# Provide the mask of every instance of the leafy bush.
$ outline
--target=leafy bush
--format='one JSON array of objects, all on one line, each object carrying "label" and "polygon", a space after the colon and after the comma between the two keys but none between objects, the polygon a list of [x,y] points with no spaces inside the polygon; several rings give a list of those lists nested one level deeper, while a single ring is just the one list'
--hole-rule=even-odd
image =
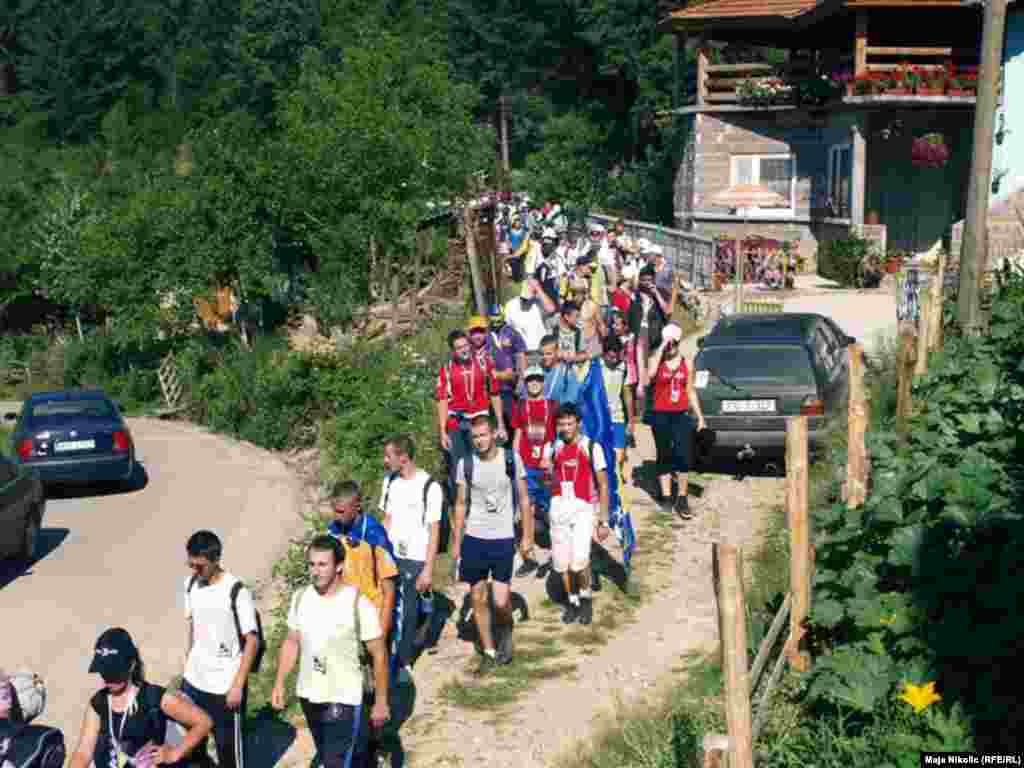
[{"label": "leafy bush", "polygon": [[860,287],[860,266],[862,262],[872,249],[871,243],[865,239],[852,235],[846,238],[828,241],[819,248],[818,255],[818,272],[821,276],[835,281],[844,287]]},{"label": "leafy bush", "polygon": [[101,388],[129,410],[156,403],[162,397],[157,373],[162,357],[166,352],[166,345],[161,343],[147,346],[121,346],[107,336],[93,335],[81,340],[68,341],[63,350],[63,386],[71,387]]},{"label": "leafy bush", "polygon": [[[1024,340],[1018,332],[1024,320],[1024,280],[1011,277],[994,300],[989,335],[948,338],[945,349],[931,358],[929,373],[914,385],[914,400],[918,408],[904,448],[899,445],[890,416],[870,436],[873,488],[864,508],[850,511],[841,503],[816,511],[816,527],[820,535],[811,619],[818,658],[807,692],[807,702],[822,712],[848,712],[863,728],[882,716],[903,686],[934,683],[944,702],[923,712],[936,718],[969,718],[978,750],[1013,749],[1023,721],[1012,671],[1019,643],[1018,608],[1024,596],[1019,574],[1024,568],[1024,519],[1021,512],[1022,482],[1020,436],[1024,421]],[[947,748],[970,749],[970,732]]]}]

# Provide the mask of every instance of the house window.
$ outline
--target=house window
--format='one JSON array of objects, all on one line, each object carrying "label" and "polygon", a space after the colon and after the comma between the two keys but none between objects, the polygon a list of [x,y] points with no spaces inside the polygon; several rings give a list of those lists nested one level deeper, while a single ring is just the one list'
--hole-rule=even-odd
[{"label": "house window", "polygon": [[795,211],[795,187],[794,158],[790,155],[732,155],[731,160],[731,187],[743,184],[757,184],[777,193],[789,203],[787,207],[741,209],[736,213],[749,216],[793,215]]},{"label": "house window", "polygon": [[848,144],[834,145],[829,148],[828,196],[830,205],[826,206],[829,210],[829,215],[839,218],[849,218],[852,200],[851,194],[852,178],[852,146]]}]

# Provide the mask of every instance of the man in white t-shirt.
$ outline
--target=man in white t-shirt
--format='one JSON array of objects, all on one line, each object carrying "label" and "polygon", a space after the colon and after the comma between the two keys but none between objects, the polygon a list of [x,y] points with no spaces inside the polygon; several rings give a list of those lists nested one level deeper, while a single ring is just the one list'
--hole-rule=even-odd
[{"label": "man in white t-shirt", "polygon": [[311,584],[295,592],[291,598],[287,622],[288,634],[281,648],[271,704],[280,711],[287,705],[285,681],[298,662],[299,669],[296,691],[317,751],[313,764],[329,768],[348,768],[360,738],[361,705],[364,692],[364,676],[360,656],[362,643],[372,659],[375,698],[369,721],[372,728],[380,728],[390,719],[387,650],[374,604],[354,587],[341,585],[345,554],[341,542],[327,534],[313,539],[306,552]]},{"label": "man in white t-shirt", "polygon": [[528,353],[533,353],[539,350],[541,340],[547,332],[547,315],[540,300],[536,295],[540,291],[535,281],[527,281],[525,289],[529,291],[529,296],[515,297],[507,302],[505,308],[505,317],[506,323],[516,330],[524,339]]},{"label": "man in white t-shirt", "polygon": [[[187,628],[187,641],[183,690],[197,706],[206,711],[213,721],[213,732],[220,768],[243,768],[243,720],[246,707],[248,677],[256,658],[259,641],[256,613],[251,592],[234,576],[221,568],[222,542],[212,531],[204,530],[193,533],[186,545],[188,564],[193,573],[185,581],[184,603]],[[205,754],[205,745],[200,745],[198,754]]]},{"label": "man in white t-shirt", "polygon": [[415,445],[407,434],[389,439],[384,448],[384,461],[390,473],[383,482],[380,507],[385,528],[395,550],[401,588],[402,614],[400,620],[397,652],[400,683],[405,684],[410,681],[410,669],[417,651],[415,640],[421,595],[428,595],[432,589],[434,564],[439,548],[443,495],[440,484],[414,463]]}]

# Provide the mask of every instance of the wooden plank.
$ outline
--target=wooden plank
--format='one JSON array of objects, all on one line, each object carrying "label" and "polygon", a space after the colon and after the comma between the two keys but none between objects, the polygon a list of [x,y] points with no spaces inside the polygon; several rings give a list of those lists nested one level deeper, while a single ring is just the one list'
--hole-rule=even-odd
[{"label": "wooden plank", "polygon": [[788,71],[778,74],[752,75],[733,77],[725,77],[717,76],[708,78],[707,85],[709,90],[735,87],[751,80],[756,81],[778,79],[785,80],[788,78],[804,78],[810,76],[809,72],[793,71]]},{"label": "wooden plank", "polygon": [[900,330],[899,345],[897,355],[897,399],[896,422],[897,433],[902,440],[906,436],[912,411],[912,389],[913,373],[916,361],[916,341],[911,323],[904,323]]},{"label": "wooden plank", "polygon": [[854,61],[854,76],[857,77],[865,73],[866,69],[867,59],[868,27],[868,15],[864,12],[858,12],[856,15],[855,32]]},{"label": "wooden plank", "polygon": [[809,612],[810,596],[810,555],[808,509],[809,476],[808,471],[808,421],[806,416],[787,418],[786,447],[786,489],[785,498],[790,537],[790,592],[794,596],[790,612],[790,630],[786,655],[790,660],[791,667],[799,671],[806,671],[809,667],[809,655],[800,651],[800,642],[804,634],[804,623]]},{"label": "wooden plank", "polygon": [[942,348],[943,342],[943,319],[944,287],[947,257],[945,250],[941,250],[939,254],[936,274],[933,279],[934,291],[931,310],[931,315],[928,330],[929,334],[928,345],[929,352],[936,351]]},{"label": "wooden plank", "polygon": [[751,695],[755,691],[763,669],[766,664],[780,632],[788,617],[793,595],[787,593],[784,601],[777,612],[769,629],[760,646],[750,672],[750,689]]},{"label": "wooden plank", "polygon": [[722,93],[708,93],[704,99],[706,103],[711,103],[734,102],[738,101],[738,97],[735,92],[731,93],[724,92]]},{"label": "wooden plank", "polygon": [[780,679],[783,667],[786,657],[785,653],[780,653],[773,668],[772,672],[761,696],[757,710],[757,714],[752,729],[752,742],[756,743],[759,734],[767,718],[768,706],[769,697]]},{"label": "wooden plank", "polygon": [[728,64],[708,65],[706,69],[709,74],[734,72],[750,72],[776,69],[776,65],[766,62],[761,63],[748,63]]},{"label": "wooden plank", "polygon": [[876,55],[899,56],[916,57],[951,56],[955,50],[951,47],[900,47],[877,46],[865,48],[868,56]]},{"label": "wooden plank", "polygon": [[914,373],[916,378],[925,375],[928,369],[928,322],[931,310],[931,294],[933,289],[930,284],[921,288],[919,292],[919,319],[917,343],[917,355]]},{"label": "wooden plank", "polygon": [[868,416],[868,409],[864,386],[864,360],[863,345],[853,344],[848,347],[849,363],[848,434],[848,455],[846,489],[847,497],[846,501],[848,509],[857,509],[865,503],[867,494],[867,457],[865,441]]},{"label": "wooden plank", "polygon": [[[895,71],[899,65],[894,62],[892,63],[871,63],[867,65],[867,71]],[[938,64],[933,64],[931,65],[925,64],[923,65],[914,65],[915,68],[923,70],[944,70],[944,65]]]},{"label": "wooden plank", "polygon": [[730,768],[753,768],[750,695],[746,647],[746,615],[742,575],[742,549],[734,545],[721,543],[715,545],[718,551],[720,589],[718,597],[721,611],[721,639],[723,648],[725,700],[727,721],[730,743]]}]

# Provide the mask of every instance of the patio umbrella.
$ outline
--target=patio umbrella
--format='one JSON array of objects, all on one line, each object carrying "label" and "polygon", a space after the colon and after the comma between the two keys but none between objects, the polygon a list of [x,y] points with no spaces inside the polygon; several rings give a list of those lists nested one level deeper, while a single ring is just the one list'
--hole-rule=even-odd
[{"label": "patio umbrella", "polygon": [[[775,208],[788,207],[789,203],[783,196],[759,184],[745,183],[730,187],[713,196],[710,201],[712,206],[734,209],[763,208]],[[736,278],[735,313],[739,314],[741,310],[743,278],[742,233],[736,240]],[[746,229],[747,219],[744,215],[743,224],[743,229]]]}]

